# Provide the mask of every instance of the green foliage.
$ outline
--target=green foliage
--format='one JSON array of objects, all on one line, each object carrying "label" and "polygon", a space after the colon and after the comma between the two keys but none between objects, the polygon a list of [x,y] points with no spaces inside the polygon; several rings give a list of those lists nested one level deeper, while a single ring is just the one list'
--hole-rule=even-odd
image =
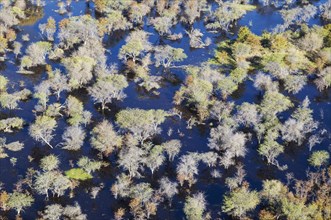
[{"label": "green foliage", "polygon": [[11,118],[9,118],[0,120],[0,131],[8,132],[12,132],[14,128],[15,129],[19,129],[23,128],[24,122],[25,121],[21,118],[15,117]]},{"label": "green foliage", "polygon": [[22,193],[15,191],[14,193],[10,194],[10,196],[7,203],[8,203],[8,207],[16,210],[18,214],[19,215],[24,208],[31,206],[34,200],[32,196],[28,195],[29,194]]},{"label": "green foliage", "polygon": [[52,154],[47,156],[46,156],[41,159],[40,167],[46,172],[49,171],[54,170],[58,168],[60,162],[57,156],[56,156]]},{"label": "green foliage", "polygon": [[145,52],[149,51],[151,49],[151,45],[149,41],[148,40],[148,33],[145,32],[141,30],[137,30],[139,31],[130,32],[132,33],[126,38],[126,44],[121,47],[118,57],[126,62],[128,59],[132,59],[134,63],[137,59],[141,58],[141,55]]},{"label": "green foliage", "polygon": [[101,161],[96,161],[92,160],[87,157],[83,156],[85,157],[81,157],[77,163],[77,165],[83,169],[89,174],[90,174],[95,171],[99,170],[103,164]]},{"label": "green foliage", "polygon": [[88,111],[84,111],[83,103],[75,97],[70,95],[67,99],[66,103],[67,109],[67,115],[69,116],[68,123],[73,126],[76,125],[89,123],[91,115],[90,114]]},{"label": "green foliage", "polygon": [[222,211],[223,211],[235,217],[244,217],[247,212],[253,210],[258,205],[260,201],[258,193],[255,191],[251,191],[246,187],[240,187],[231,192],[230,193],[229,195],[225,195],[222,207]]},{"label": "green foliage", "polygon": [[65,172],[65,174],[68,178],[78,180],[83,180],[83,181],[85,180],[92,179],[92,175],[91,175],[82,169],[80,168],[75,168],[71,169]]},{"label": "green foliage", "polygon": [[264,96],[261,105],[260,104],[261,112],[266,116],[273,116],[277,114],[278,113],[288,110],[293,105],[291,102],[289,98],[278,92],[270,91],[271,92],[267,92]]},{"label": "green foliage", "polygon": [[323,150],[319,150],[321,151],[317,151],[313,152],[313,153],[310,157],[308,161],[309,161],[310,165],[317,167],[319,167],[323,165],[323,164],[327,164],[330,158],[330,154],[327,151]]},{"label": "green foliage", "polygon": [[116,147],[120,147],[122,144],[122,138],[115,132],[113,127],[112,124],[105,120],[100,123],[94,127],[91,133],[92,137],[91,138],[91,143],[92,147],[103,153],[106,157],[107,156],[112,153],[112,152]]},{"label": "green foliage", "polygon": [[316,217],[317,211],[317,206],[314,204],[312,204],[307,206],[303,203],[305,202],[298,199],[291,200],[287,198],[283,198],[282,200],[281,198],[281,207],[283,214],[287,217],[285,218],[293,220],[308,219],[313,219],[315,215]]},{"label": "green foliage", "polygon": [[92,58],[87,56],[73,56],[66,58],[62,59],[62,62],[66,69],[69,75],[69,85],[74,89],[82,87],[89,83],[90,81],[93,77],[92,71],[95,65],[96,65],[96,61]]},{"label": "green foliage", "polygon": [[238,79],[236,79],[231,78],[234,76],[227,77],[225,77],[219,81],[218,82],[218,89],[220,89],[222,94],[223,99],[225,99],[236,90],[238,89],[238,84],[234,81]]},{"label": "green foliage", "polygon": [[204,196],[202,193],[198,193],[194,195],[187,197],[186,200],[184,207],[184,212],[188,220],[201,220],[205,219],[204,217],[204,213],[206,206],[206,204]]},{"label": "green foliage", "polygon": [[263,143],[259,145],[258,152],[261,155],[267,158],[268,163],[273,164],[275,164],[275,158],[279,156],[278,155],[284,152],[284,147],[281,145],[276,141],[272,139],[265,139]]},{"label": "green foliage", "polygon": [[6,91],[8,82],[8,79],[4,76],[0,75],[0,92]]},{"label": "green foliage", "polygon": [[[263,189],[261,193],[263,197],[271,201],[278,200],[282,195],[283,192],[284,194],[284,188],[285,188],[282,183],[278,180],[267,180],[263,181]],[[285,191],[286,193],[286,190]]]},{"label": "green foliage", "polygon": [[165,121],[167,115],[169,114],[163,110],[158,110],[150,109],[152,110],[132,109],[127,109],[119,112],[116,116],[116,121],[119,126],[124,129],[131,131],[140,141],[144,141],[144,140],[158,132],[158,126]]}]

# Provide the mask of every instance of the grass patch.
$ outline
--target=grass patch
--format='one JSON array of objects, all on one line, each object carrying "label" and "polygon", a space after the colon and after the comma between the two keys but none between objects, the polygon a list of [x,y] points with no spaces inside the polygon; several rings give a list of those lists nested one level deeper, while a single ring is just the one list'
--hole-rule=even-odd
[{"label": "grass patch", "polygon": [[239,4],[233,3],[233,7],[236,8],[247,11],[251,11],[256,9],[256,6],[247,4]]},{"label": "grass patch", "polygon": [[82,169],[80,168],[74,168],[72,169],[71,169],[65,172],[65,175],[71,179],[81,180],[85,180],[90,179],[93,177]]}]

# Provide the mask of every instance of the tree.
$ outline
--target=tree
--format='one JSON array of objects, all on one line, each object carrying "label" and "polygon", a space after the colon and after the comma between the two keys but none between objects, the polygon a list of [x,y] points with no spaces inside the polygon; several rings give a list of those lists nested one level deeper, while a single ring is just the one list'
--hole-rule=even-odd
[{"label": "tree", "polygon": [[22,44],[19,42],[15,41],[13,44],[13,53],[15,54],[15,58],[17,58],[21,53]]},{"label": "tree", "polygon": [[203,193],[197,193],[192,196],[187,197],[186,200],[184,207],[184,212],[188,220],[201,220],[206,219],[204,215],[205,209],[206,209],[206,205],[205,196],[204,197]]},{"label": "tree", "polygon": [[183,49],[179,48],[174,48],[168,45],[164,46],[159,46],[155,48],[155,53],[156,67],[158,67],[161,65],[165,68],[167,69],[171,67],[173,62],[178,62],[182,61],[187,58],[187,55],[185,54]]},{"label": "tree", "polygon": [[72,184],[68,177],[67,177],[61,173],[58,172],[57,175],[55,175],[56,178],[54,180],[52,184],[52,190],[53,196],[55,196],[59,197],[64,195],[67,189],[69,189],[72,185]]},{"label": "tree", "polygon": [[55,18],[49,17],[47,21],[47,23],[41,24],[39,24],[39,28],[42,34],[45,34],[47,38],[47,40],[52,41],[54,40],[54,35],[56,31],[56,21],[53,19]]},{"label": "tree", "polygon": [[247,186],[243,186],[239,188],[238,188],[226,195],[224,197],[222,208],[222,210],[232,216],[242,218],[246,215],[247,212],[253,210],[259,203],[260,202],[258,192],[254,191],[250,191]]},{"label": "tree", "polygon": [[[34,43],[30,44],[26,50],[26,56],[22,58],[21,67],[22,68],[29,67],[46,64],[46,57],[47,55],[50,51],[52,46],[51,43],[43,41],[41,41]],[[23,61],[23,59],[29,59],[32,61],[31,64],[30,63],[28,67]]]},{"label": "tree", "polygon": [[294,24],[298,24],[306,22],[314,16],[317,12],[317,7],[313,5],[309,4],[302,7],[296,7],[291,9],[281,10],[280,12],[282,17],[284,21],[284,23],[283,25],[279,25],[275,27],[276,32],[281,32],[288,28],[290,25]]},{"label": "tree", "polygon": [[184,183],[184,181],[187,181],[188,182],[190,187],[196,182],[196,180],[194,176],[198,174],[198,163],[200,158],[199,157],[197,153],[189,153],[189,154],[181,156],[180,158],[180,162],[177,167],[176,169],[177,175],[177,179],[179,180],[181,187]]},{"label": "tree", "polygon": [[8,207],[16,210],[18,215],[20,215],[21,211],[25,208],[31,206],[34,200],[32,196],[28,194],[23,193],[15,191],[11,194],[8,200]]},{"label": "tree", "polygon": [[283,185],[279,180],[264,180],[263,183],[263,189],[261,193],[262,198],[266,198],[267,200],[271,202],[279,200],[280,196],[281,197],[285,187]]},{"label": "tree", "polygon": [[163,146],[159,145],[155,145],[155,146],[150,149],[149,148],[149,153],[147,157],[145,159],[144,164],[151,170],[152,174],[153,174],[155,170],[156,170],[162,165],[165,160],[165,156],[163,154],[164,151]]},{"label": "tree", "polygon": [[24,120],[22,118],[14,117],[13,118],[9,118],[0,120],[0,131],[9,132],[13,132],[13,129],[22,129],[24,124]]},{"label": "tree", "polygon": [[223,152],[223,151],[228,152],[234,156],[232,157],[244,157],[247,151],[245,147],[246,139],[247,141],[246,135],[242,132],[235,132],[234,128],[231,127],[226,125],[220,125],[216,128],[212,128],[210,133],[210,137],[208,146],[212,149],[214,149],[218,151]]},{"label": "tree", "polygon": [[123,75],[113,74],[108,76],[101,78],[100,77],[94,85],[88,90],[92,97],[96,102],[101,102],[101,104],[102,112],[105,108],[107,103],[111,103],[113,99],[121,100],[125,98],[126,96],[122,90],[128,86],[126,79]]},{"label": "tree", "polygon": [[18,92],[15,92],[11,94],[4,91],[5,92],[1,92],[0,97],[0,105],[5,109],[9,109],[11,110],[16,109],[19,107],[19,103],[17,103],[21,100],[26,100],[31,95],[31,91],[26,89],[23,90]]},{"label": "tree", "polygon": [[41,141],[45,143],[52,148],[54,147],[50,144],[50,142],[53,138],[53,134],[52,134],[57,124],[55,119],[47,116],[37,116],[36,120],[35,121],[31,126],[30,124],[29,133],[33,139],[34,138],[37,141]]},{"label": "tree", "polygon": [[107,12],[107,17],[101,18],[99,21],[99,30],[103,36],[104,33],[111,34],[115,31],[120,30],[126,30],[132,28],[132,24],[128,21],[126,17],[123,16],[122,11],[115,10],[108,13]]},{"label": "tree", "polygon": [[47,81],[42,81],[39,85],[35,86],[34,91],[35,89],[34,95],[33,93],[34,98],[36,98],[38,99],[38,103],[37,110],[44,111],[46,110],[47,106],[47,102],[49,101],[49,97],[51,93],[50,90],[50,83]]},{"label": "tree", "polygon": [[173,196],[177,194],[178,193],[178,189],[177,188],[178,184],[175,182],[171,182],[168,177],[162,177],[159,181],[160,189],[159,187],[159,192],[163,195],[170,201],[172,200]]},{"label": "tree", "polygon": [[58,157],[53,154],[46,156],[41,159],[40,166],[42,170],[46,172],[51,171],[57,169],[58,169],[60,162],[58,158]]},{"label": "tree", "polygon": [[110,123],[106,120],[104,120],[94,127],[91,133],[92,137],[91,138],[91,143],[92,147],[96,149],[106,156],[107,156],[112,153],[115,148],[119,148],[122,144],[122,138],[115,132],[113,127],[111,123]]},{"label": "tree", "polygon": [[137,137],[140,142],[142,143],[148,138],[160,132],[159,125],[165,121],[165,117],[168,116],[168,113],[162,110],[153,110],[131,109],[127,109],[119,112],[116,116],[116,121],[118,125],[122,128],[132,132],[133,135]]},{"label": "tree", "polygon": [[151,48],[151,44],[148,40],[148,36],[149,34],[141,30],[137,30],[130,33],[130,35],[125,39],[126,44],[122,46],[119,52],[118,57],[120,59],[125,61],[126,62],[130,59],[132,59],[134,63],[141,58],[144,53],[149,51]]},{"label": "tree", "polygon": [[64,208],[63,213],[64,216],[70,219],[88,220],[87,219],[87,215],[82,213],[82,212],[81,208],[77,202],[73,205],[68,205]]},{"label": "tree", "polygon": [[65,58],[62,61],[62,62],[66,69],[68,73],[69,77],[69,84],[72,89],[75,89],[83,87],[87,85],[93,77],[92,71],[95,65],[96,65],[96,61],[93,58],[85,56],[71,56],[73,57]]},{"label": "tree", "polygon": [[329,66],[327,67],[326,67],[318,73],[318,77],[320,77],[315,80],[315,83],[319,91],[321,91],[330,87],[331,85],[331,67]]},{"label": "tree", "polygon": [[261,72],[259,72],[256,76],[254,82],[254,87],[260,90],[271,91],[277,91],[278,89],[278,83],[274,82],[270,76]]},{"label": "tree", "polygon": [[310,102],[307,96],[302,103],[294,112],[291,117],[285,123],[281,130],[283,140],[287,141],[288,142],[293,141],[301,145],[306,135],[310,133],[316,129],[318,125],[318,123],[313,120],[312,113],[313,112],[309,107]]},{"label": "tree", "polygon": [[65,131],[62,136],[63,141],[65,141],[61,144],[63,145],[62,149],[71,150],[75,151],[80,149],[83,146],[85,137],[86,136],[85,132],[81,126],[77,126],[77,125],[75,126],[71,126],[67,127]]},{"label": "tree", "polygon": [[7,87],[8,81],[7,77],[0,75],[0,91],[3,92],[7,90]]},{"label": "tree", "polygon": [[103,164],[101,161],[96,161],[92,160],[87,157],[83,156],[78,160],[77,165],[83,169],[89,174],[96,171],[100,169]]},{"label": "tree", "polygon": [[34,190],[36,190],[38,194],[45,195],[47,199],[49,196],[49,190],[51,190],[56,177],[57,177],[57,171],[47,171],[49,172],[38,173],[33,184],[34,184]]},{"label": "tree", "polygon": [[162,144],[164,150],[167,154],[170,161],[173,161],[175,157],[179,153],[182,146],[180,140],[178,140],[174,139],[176,140],[171,140],[166,142]]},{"label": "tree", "polygon": [[327,164],[330,158],[330,154],[327,151],[323,150],[319,150],[321,151],[317,151],[313,152],[313,153],[309,158],[309,162],[312,166],[319,167],[323,165],[323,164]]},{"label": "tree", "polygon": [[190,47],[195,48],[203,48],[210,45],[211,41],[211,39],[209,38],[206,39],[204,43],[202,39],[201,38],[203,37],[203,33],[199,30],[201,29],[195,29],[193,28],[190,32],[186,31],[190,38]]},{"label": "tree", "polygon": [[255,6],[247,5],[243,5],[235,3],[229,2],[221,2],[218,7],[213,14],[214,22],[212,22],[206,25],[207,28],[215,30],[216,29],[221,29],[225,31],[229,29],[231,23],[237,20],[247,13],[245,12],[251,10],[255,9]]},{"label": "tree", "polygon": [[293,105],[289,98],[278,92],[274,91],[268,91],[264,96],[262,102],[260,106],[261,113],[266,117],[271,117],[276,115],[276,114],[284,111],[291,107]]},{"label": "tree", "polygon": [[[189,67],[187,70],[189,74],[186,79],[186,83],[177,91],[174,97],[174,104],[178,105],[185,101],[197,111],[200,119],[201,120],[205,119],[209,114],[208,107],[211,102],[210,100],[213,94],[213,82],[208,81],[208,77],[213,78],[214,71],[208,71],[211,69],[208,67]],[[219,73],[216,74],[219,75]]]},{"label": "tree", "polygon": [[218,157],[218,154],[214,152],[207,152],[205,153],[201,153],[200,156],[200,160],[204,163],[209,167],[216,166],[217,161]]},{"label": "tree", "polygon": [[69,91],[70,89],[69,85],[68,84],[68,80],[67,76],[62,73],[61,72],[59,69],[56,69],[50,73],[49,74],[50,88],[54,91],[56,95],[58,100],[59,100],[61,93],[61,92],[65,91]]},{"label": "tree", "polygon": [[170,34],[171,32],[170,28],[172,27],[174,22],[173,22],[171,17],[165,16],[161,16],[159,17],[152,18],[151,17],[150,22],[154,27],[157,32],[162,36]]},{"label": "tree", "polygon": [[65,49],[71,48],[75,44],[83,42],[84,44],[89,41],[93,39],[99,39],[97,20],[92,17],[93,16],[87,15],[82,15],[80,16],[73,16],[68,19],[66,18],[60,21],[59,24],[60,29],[58,37],[62,43],[62,45],[66,47]]},{"label": "tree", "polygon": [[83,103],[75,97],[70,95],[69,95],[66,101],[66,105],[67,109],[66,110],[67,114],[69,117],[68,121],[70,125],[74,125],[85,124],[85,125],[89,123],[91,118],[91,113],[87,111],[84,111]]},{"label": "tree", "polygon": [[268,163],[271,164],[277,165],[278,163],[276,159],[277,156],[278,158],[278,155],[284,152],[284,147],[274,140],[266,139],[260,146],[259,144],[258,153],[261,155],[265,157],[266,157]]},{"label": "tree", "polygon": [[143,17],[147,15],[150,12],[151,8],[147,5],[143,3],[138,3],[133,1],[131,5],[130,4],[129,16],[131,21],[138,24],[142,23],[143,19]]},{"label": "tree", "polygon": [[231,121],[232,120],[231,115],[235,105],[234,102],[227,102],[216,100],[210,109],[210,116],[211,118],[217,120],[220,124],[223,120],[224,123],[227,123]]},{"label": "tree", "polygon": [[296,94],[303,89],[307,82],[307,77],[305,76],[300,75],[296,75],[292,74],[294,75],[288,75],[285,79],[285,83],[284,83],[286,91],[291,92],[291,93]]},{"label": "tree", "polygon": [[68,205],[64,207],[58,204],[55,204],[47,205],[43,212],[41,213],[40,214],[42,218],[42,219],[49,220],[71,219],[84,220],[88,219],[87,218],[86,215],[82,213],[81,209],[78,203],[76,202],[74,206],[70,205]]},{"label": "tree", "polygon": [[43,219],[48,220],[60,220],[61,216],[62,216],[63,208],[61,205],[57,204],[53,204],[51,205],[47,205],[42,214],[41,213]]},{"label": "tree", "polygon": [[143,160],[144,155],[145,157],[145,152],[140,148],[135,146],[132,146],[128,147],[122,148],[119,154],[119,158],[118,162],[119,166],[128,171],[130,177],[140,176],[139,169],[141,168],[144,161]]},{"label": "tree", "polygon": [[238,110],[236,116],[236,121],[241,124],[243,124],[248,127],[251,126],[255,126],[261,121],[261,117],[259,114],[257,105],[245,102],[238,107]]}]

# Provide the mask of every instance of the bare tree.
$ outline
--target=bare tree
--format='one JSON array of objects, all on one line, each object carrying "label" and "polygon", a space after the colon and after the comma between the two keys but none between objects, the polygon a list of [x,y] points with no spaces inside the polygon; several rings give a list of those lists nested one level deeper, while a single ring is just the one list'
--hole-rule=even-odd
[{"label": "bare tree", "polygon": [[114,149],[119,148],[122,144],[122,138],[115,132],[113,127],[111,123],[110,123],[106,120],[104,120],[94,127],[91,133],[92,137],[91,138],[91,143],[92,147],[96,149],[106,156],[110,155],[114,150]]},{"label": "bare tree", "polygon": [[164,177],[160,179],[159,182],[160,185],[159,192],[163,195],[171,202],[172,199],[174,195],[176,195],[178,192],[178,188],[177,190],[178,184],[175,182],[171,182],[168,177]]},{"label": "bare tree", "polygon": [[74,151],[78,150],[83,146],[85,137],[86,136],[85,132],[82,127],[78,126],[68,126],[62,136],[62,138],[64,142],[62,143],[63,147],[61,148],[68,150],[74,150]]},{"label": "bare tree", "polygon": [[175,157],[179,153],[182,146],[180,140],[172,140],[168,141],[162,144],[162,145],[164,149],[167,154],[170,161],[173,161]]},{"label": "bare tree", "polygon": [[126,96],[123,91],[123,89],[127,87],[128,85],[127,81],[123,75],[114,74],[101,78],[99,78],[95,84],[91,87],[88,90],[92,97],[96,102],[100,102],[101,104],[102,112],[105,108],[107,103],[111,103],[113,99],[121,100],[125,98]]},{"label": "bare tree", "polygon": [[36,141],[41,141],[45,143],[52,148],[54,147],[50,144],[50,142],[53,138],[53,134],[52,134],[57,124],[55,119],[52,118],[47,116],[37,116],[36,120],[35,121],[31,126],[30,124],[29,133]]}]

